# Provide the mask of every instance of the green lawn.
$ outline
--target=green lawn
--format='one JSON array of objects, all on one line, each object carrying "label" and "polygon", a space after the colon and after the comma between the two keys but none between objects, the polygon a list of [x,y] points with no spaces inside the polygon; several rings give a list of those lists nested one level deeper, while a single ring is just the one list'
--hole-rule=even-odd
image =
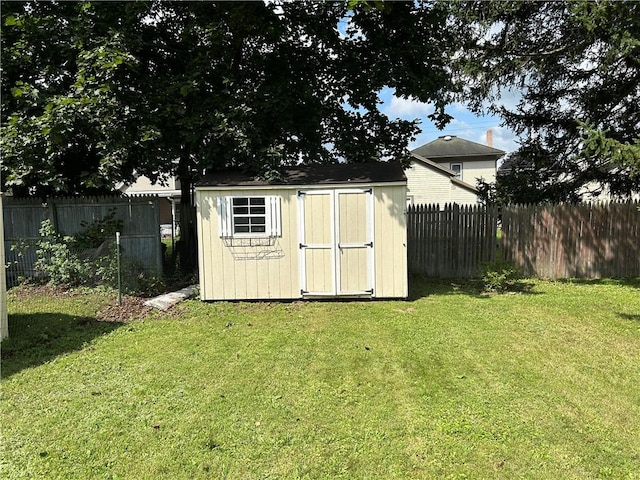
[{"label": "green lawn", "polygon": [[1,467],[2,478],[152,479],[229,478],[423,478],[640,479],[640,281],[538,282],[530,293],[484,296],[469,286],[413,280],[412,301],[284,303],[214,303],[186,302],[169,314],[154,313],[142,321],[114,323],[96,321],[96,312],[114,299],[99,292],[64,295],[29,295],[20,290],[9,291],[11,337],[2,344]]}]

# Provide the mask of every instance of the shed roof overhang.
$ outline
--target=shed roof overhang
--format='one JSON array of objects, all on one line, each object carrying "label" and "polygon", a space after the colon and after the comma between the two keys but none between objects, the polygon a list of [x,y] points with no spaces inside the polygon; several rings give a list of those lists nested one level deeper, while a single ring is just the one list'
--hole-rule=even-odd
[{"label": "shed roof overhang", "polygon": [[251,176],[239,171],[227,171],[207,175],[195,184],[196,189],[218,188],[225,187],[261,187],[314,186],[378,184],[387,184],[391,183],[406,184],[406,177],[400,163],[392,162],[379,162],[375,163],[343,164],[298,166],[285,168],[281,171],[281,177],[270,181]]}]

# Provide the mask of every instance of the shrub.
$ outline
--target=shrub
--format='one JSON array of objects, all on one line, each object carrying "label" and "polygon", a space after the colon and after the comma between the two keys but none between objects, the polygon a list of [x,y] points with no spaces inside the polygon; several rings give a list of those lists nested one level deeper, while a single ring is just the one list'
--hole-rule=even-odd
[{"label": "shrub", "polygon": [[516,266],[506,261],[497,261],[485,264],[481,268],[481,280],[483,284],[483,291],[488,292],[503,293],[509,291],[521,291],[524,287],[523,276]]},{"label": "shrub", "polygon": [[78,233],[74,238],[75,247],[80,249],[93,248],[99,248],[106,240],[110,240],[114,238],[116,232],[123,230],[123,223],[121,219],[116,218],[116,211],[113,207],[103,219],[96,219],[91,222],[81,221],[80,224],[84,230]]},{"label": "shrub", "polygon": [[122,227],[122,221],[115,219],[115,211],[111,210],[104,219],[95,220],[91,223],[81,222],[84,230],[73,236],[63,235],[56,231],[50,220],[44,220],[39,231],[40,239],[37,243],[35,268],[51,285],[70,286],[90,286],[101,283],[111,286],[116,286],[117,269],[116,247],[112,240],[116,231]]},{"label": "shrub", "polygon": [[74,241],[73,237],[68,236],[64,236],[58,233],[50,220],[44,220],[39,231],[41,238],[37,243],[38,248],[36,252],[37,258],[35,265],[36,270],[43,273],[50,283],[54,285],[60,285],[75,286],[82,285],[90,274],[90,266],[87,261],[80,258],[72,249]]},{"label": "shrub", "polygon": [[[113,238],[122,227],[122,221],[115,218],[115,212],[111,211],[102,219],[80,223],[85,229],[74,236],[64,236],[57,232],[50,220],[43,221],[39,232],[41,237],[37,244],[35,269],[52,285],[73,287],[78,286],[94,286],[99,284],[114,288],[118,285],[118,269],[117,248]],[[137,259],[121,257],[120,267],[122,292],[126,293],[145,294],[149,295],[158,293],[166,288],[161,278],[145,274],[143,266]]]}]

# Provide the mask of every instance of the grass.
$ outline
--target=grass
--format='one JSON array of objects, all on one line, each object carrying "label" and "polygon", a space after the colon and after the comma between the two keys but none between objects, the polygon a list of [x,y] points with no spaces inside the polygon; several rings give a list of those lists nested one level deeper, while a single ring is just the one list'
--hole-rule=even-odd
[{"label": "grass", "polygon": [[[172,478],[564,478],[640,479],[640,281],[538,282],[529,294],[481,295],[470,285],[414,280],[411,301],[283,303],[203,303],[190,300],[170,314],[153,314],[140,322],[110,323],[95,321],[96,310],[113,299],[100,293],[55,297],[9,293],[10,327],[16,332],[2,344],[2,478]],[[46,338],[38,332],[48,324]]]}]

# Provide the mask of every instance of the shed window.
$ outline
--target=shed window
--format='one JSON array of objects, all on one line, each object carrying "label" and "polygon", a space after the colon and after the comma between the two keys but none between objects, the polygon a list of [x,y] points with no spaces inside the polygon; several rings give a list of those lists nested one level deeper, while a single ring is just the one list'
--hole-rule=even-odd
[{"label": "shed window", "polygon": [[241,197],[230,196],[217,198],[219,225],[219,237],[273,237],[281,235],[280,206],[280,197],[274,196],[247,196]]}]

